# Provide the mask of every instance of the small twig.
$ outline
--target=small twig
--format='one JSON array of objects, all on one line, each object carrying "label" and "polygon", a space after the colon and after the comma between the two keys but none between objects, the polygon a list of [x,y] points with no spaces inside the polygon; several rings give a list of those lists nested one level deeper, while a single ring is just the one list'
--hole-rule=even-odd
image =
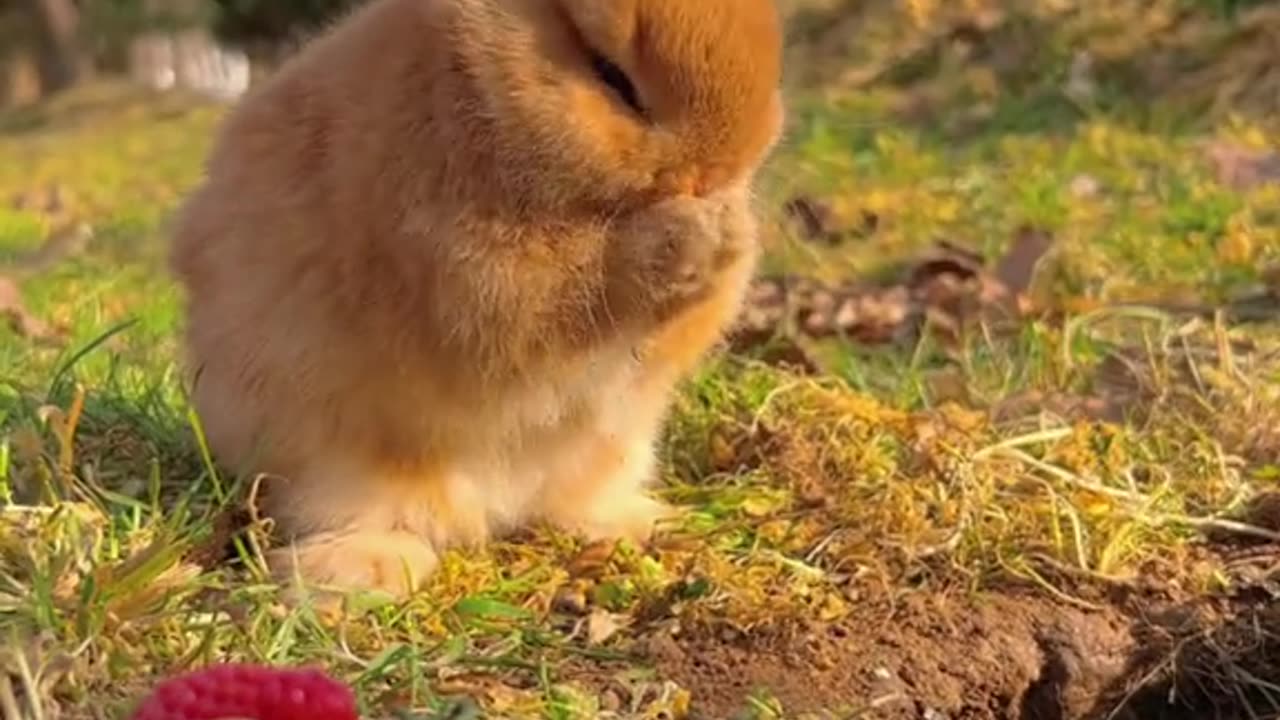
[{"label": "small twig", "polygon": [[253,478],[245,504],[250,517],[250,528],[245,535],[256,566],[254,570],[261,580],[270,577],[269,565],[266,559],[266,555],[258,536],[259,532],[269,536],[272,529],[272,520],[268,518],[263,518],[260,511],[259,500],[262,483],[270,476],[259,474]]},{"label": "small twig", "polygon": [[958,547],[970,525],[968,513],[966,514],[943,542],[916,549],[908,549],[907,553],[911,560],[916,561],[926,560],[939,555],[953,553]]},{"label": "small twig", "polygon": [[1180,339],[1183,348],[1187,366],[1197,390],[1201,396],[1207,395],[1207,389],[1194,356],[1193,349],[1190,344],[1190,340],[1188,336],[1182,335]]},{"label": "small twig", "polygon": [[1104,720],[1115,720],[1126,708],[1129,702],[1140,692],[1149,686],[1154,679],[1175,666],[1177,655],[1186,641],[1184,640],[1163,660],[1155,665],[1136,682],[1132,686],[1109,713]]},{"label": "small twig", "polygon": [[1115,587],[1132,589],[1137,586],[1133,579],[1112,576],[1084,567],[1077,567],[1060,561],[1044,553],[1034,552],[1026,556],[1059,572]]},{"label": "small twig", "polygon": [[3,720],[23,720],[14,689],[10,678],[7,672],[0,672],[0,708],[3,712]]},{"label": "small twig", "polygon": [[843,720],[858,720],[873,717],[872,713],[885,707],[895,703],[905,702],[907,698],[904,693],[897,691],[874,697],[865,704],[865,706],[854,711],[850,714],[843,716]]},{"label": "small twig", "polygon": [[1270,530],[1254,525],[1222,518],[1206,517],[1202,518],[1173,514],[1167,514],[1158,516],[1171,524],[1184,524],[1202,531],[1211,530],[1255,537],[1273,542],[1280,542],[1280,532]]},{"label": "small twig", "polygon": [[1065,592],[1046,579],[1029,564],[1025,560],[1021,560],[1014,566],[1002,561],[1002,565],[1012,572],[1028,578],[1047,592],[1064,602],[1089,611],[1104,611],[1106,607],[1097,603],[1093,603]]},{"label": "small twig", "polygon": [[15,652],[13,656],[17,665],[23,687],[26,693],[32,720],[44,720],[43,705],[39,697],[37,683],[31,671],[29,660],[23,652]]},{"label": "small twig", "polygon": [[845,531],[845,527],[836,527],[825,535],[819,542],[815,544],[811,550],[804,555],[804,562],[808,564],[816,564],[817,559],[836,538]]},{"label": "small twig", "polygon": [[981,449],[975,452],[972,457],[974,461],[980,461],[1001,453],[1003,451],[1036,444],[1059,441],[1070,437],[1074,431],[1070,428],[1054,428],[1009,439]]}]

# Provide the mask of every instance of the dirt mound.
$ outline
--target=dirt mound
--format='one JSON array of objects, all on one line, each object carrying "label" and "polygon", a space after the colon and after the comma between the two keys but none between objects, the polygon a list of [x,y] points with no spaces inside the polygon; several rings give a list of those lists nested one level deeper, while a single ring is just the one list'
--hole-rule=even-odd
[{"label": "dirt mound", "polygon": [[661,669],[694,694],[694,717],[728,718],[750,693],[765,688],[791,713],[843,711],[859,718],[870,712],[876,718],[1034,718],[1041,720],[1084,717],[1127,671],[1136,645],[1128,619],[1115,610],[1088,611],[1032,597],[998,595],[982,598],[913,597],[895,608],[881,606],[835,626],[774,629],[742,635],[710,627],[694,628],[652,643],[653,657]]},{"label": "dirt mound", "polygon": [[661,674],[691,691],[691,718],[735,718],[747,698],[760,695],[777,700],[789,717],[960,720],[1122,720],[1280,717],[1273,681],[1280,676],[1280,605],[1259,597],[1239,597],[1229,602],[1116,599],[1116,604],[1078,605],[1027,592],[961,596],[919,594],[899,601],[867,604],[858,616],[833,625],[802,624],[740,632],[708,623],[651,638],[647,652]]}]

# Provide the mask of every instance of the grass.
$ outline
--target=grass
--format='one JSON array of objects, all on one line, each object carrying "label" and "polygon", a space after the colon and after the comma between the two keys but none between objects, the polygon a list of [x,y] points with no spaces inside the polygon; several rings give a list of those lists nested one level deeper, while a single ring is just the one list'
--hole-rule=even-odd
[{"label": "grass", "polygon": [[[726,623],[743,631],[798,619],[835,621],[858,612],[861,596],[1027,588],[1084,608],[1107,602],[1098,589],[1153,577],[1207,596],[1228,592],[1235,578],[1201,553],[1206,533],[1280,540],[1244,512],[1252,496],[1280,488],[1280,327],[1174,315],[1136,305],[1169,300],[1219,304],[1265,284],[1265,268],[1280,262],[1280,190],[1240,192],[1217,182],[1197,146],[1205,134],[1260,148],[1280,141],[1273,128],[1234,119],[1193,136],[1110,115],[1087,116],[1068,132],[985,132],[960,145],[926,131],[894,126],[873,95],[797,104],[792,129],[764,184],[772,199],[803,193],[826,199],[842,219],[873,213],[882,221],[873,236],[822,249],[776,231],[766,267],[833,278],[880,275],[945,237],[997,256],[1026,222],[1052,231],[1059,240],[1040,268],[1030,294],[1053,313],[1024,319],[1013,328],[978,327],[950,343],[927,335],[912,344],[870,347],[834,340],[824,348],[826,374],[806,377],[741,356],[716,357],[682,390],[667,440],[661,492],[689,512],[653,549],[581,547],[576,540],[541,528],[525,539],[447,555],[427,591],[403,605],[364,595],[341,609],[285,606],[258,569],[265,526],[243,511],[248,482],[219,475],[200,446],[175,365],[178,300],[161,264],[166,214],[196,178],[219,110],[97,85],[43,108],[0,121],[0,199],[57,184],[98,233],[89,251],[21,285],[31,311],[66,330],[53,344],[0,331],[0,629],[9,648],[0,677],[0,709],[13,700],[19,717],[120,717],[159,676],[211,662],[319,663],[353,684],[369,717],[473,717],[478,708],[503,717],[681,717],[697,699],[643,657],[644,640],[664,624]],[[33,210],[0,209],[0,258],[38,246],[49,221]],[[742,699],[742,717],[778,717],[776,704],[764,696]],[[1106,420],[1069,410],[1074,404],[1114,405],[1124,411]],[[1075,178],[1096,180],[1096,194],[1072,193]],[[1018,403],[1045,406],[1045,413],[1017,412]]]}]

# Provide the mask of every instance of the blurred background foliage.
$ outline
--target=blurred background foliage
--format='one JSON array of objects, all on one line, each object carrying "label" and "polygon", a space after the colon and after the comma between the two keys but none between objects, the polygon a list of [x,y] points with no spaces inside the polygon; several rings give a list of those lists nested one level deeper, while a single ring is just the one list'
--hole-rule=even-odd
[{"label": "blurred background foliage", "polygon": [[[1207,117],[1225,108],[1266,117],[1280,115],[1280,3],[1275,0],[780,0],[793,39],[790,83],[831,93],[888,92],[901,119],[961,133],[975,124],[1001,124],[1000,107],[1019,119],[1089,113],[1135,97],[1150,101],[1148,113],[1162,117]],[[224,45],[246,52],[258,66],[275,63],[300,41],[364,0],[0,0],[0,106],[56,94],[97,69],[118,69],[128,61],[129,45],[138,34],[199,28]],[[1012,96],[1022,97],[1021,108],[999,101]]]},{"label": "blurred background foliage", "polygon": [[[1123,110],[1129,115],[1185,119],[1242,111],[1268,118],[1280,114],[1280,3],[1275,0],[794,0],[791,21],[793,82],[809,88],[821,87],[826,96],[887,91],[901,119],[959,131],[978,123],[1026,122],[1043,123],[1109,110]],[[1115,106],[1140,99],[1145,108]],[[1006,117],[991,117],[999,108]]]}]

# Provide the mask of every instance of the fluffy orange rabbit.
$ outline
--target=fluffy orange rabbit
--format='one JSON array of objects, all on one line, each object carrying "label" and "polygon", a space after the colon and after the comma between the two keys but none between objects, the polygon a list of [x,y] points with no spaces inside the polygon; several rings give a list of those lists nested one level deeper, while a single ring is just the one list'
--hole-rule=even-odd
[{"label": "fluffy orange rabbit", "polygon": [[474,543],[532,521],[549,521],[593,539],[627,536],[643,541],[668,508],[646,495],[657,440],[675,385],[718,339],[737,311],[758,253],[749,186],[781,131],[779,19],[772,0],[373,0],[306,48],[232,112],[207,166],[207,176],[180,213],[171,262],[188,296],[187,341],[194,401],[215,454],[231,468],[274,476],[266,509],[292,543],[268,556],[274,571],[331,586],[409,592],[428,574],[444,546]]}]

